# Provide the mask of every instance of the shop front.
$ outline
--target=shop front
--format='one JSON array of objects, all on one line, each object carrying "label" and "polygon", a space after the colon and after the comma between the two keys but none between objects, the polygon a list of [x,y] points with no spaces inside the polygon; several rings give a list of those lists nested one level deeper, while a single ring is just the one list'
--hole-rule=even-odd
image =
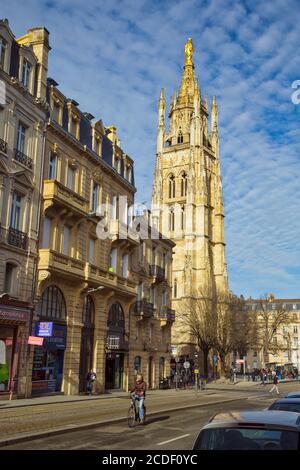
[{"label": "shop front", "polygon": [[106,345],[106,358],[105,381],[105,387],[107,390],[112,389],[124,389],[124,367],[126,354],[129,349],[128,341],[124,341],[125,331],[125,326],[124,313],[121,305],[117,302],[112,304],[109,311],[107,326],[108,331]]},{"label": "shop front", "polygon": [[62,292],[56,285],[51,285],[44,290],[37,307],[37,314],[38,320],[35,324],[35,336],[44,338],[43,346],[35,346],[34,350],[32,376],[32,396],[60,392],[62,388],[64,361],[64,357],[67,344],[66,303]]},{"label": "shop front", "polygon": [[[23,371],[19,371],[19,358],[22,348],[26,349],[27,344],[28,328],[30,316],[30,310],[14,308],[14,306],[0,305],[0,395],[3,395],[13,393],[17,393],[18,389],[19,376],[19,372],[21,373],[21,378],[25,380],[23,376]],[[20,339],[23,338],[23,343]]]},{"label": "shop front", "polygon": [[[44,337],[44,341],[43,346],[36,346],[34,350],[32,378],[32,395],[36,395],[59,392],[61,391],[62,381],[63,375],[64,355],[66,347],[67,337],[67,327],[68,326],[54,323],[52,325],[52,335],[48,337]],[[38,332],[36,328],[36,336],[40,336]],[[37,326],[40,325],[38,321]]]}]

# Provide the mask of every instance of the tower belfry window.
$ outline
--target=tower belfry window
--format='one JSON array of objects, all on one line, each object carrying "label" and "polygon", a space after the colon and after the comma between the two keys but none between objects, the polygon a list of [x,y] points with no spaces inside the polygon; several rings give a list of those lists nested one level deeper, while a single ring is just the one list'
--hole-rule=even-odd
[{"label": "tower belfry window", "polygon": [[178,134],[177,141],[178,145],[179,144],[183,143],[183,135],[181,129]]},{"label": "tower belfry window", "polygon": [[174,175],[171,175],[169,178],[169,198],[175,198],[175,179]]},{"label": "tower belfry window", "polygon": [[187,195],[187,174],[184,172],[181,176],[181,196],[184,197]]}]

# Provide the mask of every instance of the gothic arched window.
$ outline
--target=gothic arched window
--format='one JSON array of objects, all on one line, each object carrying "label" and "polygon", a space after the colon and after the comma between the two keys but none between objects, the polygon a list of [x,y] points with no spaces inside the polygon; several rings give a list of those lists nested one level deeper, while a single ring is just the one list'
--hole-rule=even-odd
[{"label": "gothic arched window", "polygon": [[175,227],[175,216],[174,209],[175,208],[171,207],[169,215],[169,229],[170,231],[174,231]]},{"label": "gothic arched window", "polygon": [[178,134],[177,141],[178,145],[179,144],[183,143],[183,135],[181,129]]},{"label": "gothic arched window", "polygon": [[184,197],[187,195],[187,175],[184,171],[181,176],[181,196]]},{"label": "gothic arched window", "polygon": [[184,230],[185,228],[185,205],[182,205],[181,208],[181,230]]},{"label": "gothic arched window", "polygon": [[174,175],[170,175],[169,180],[169,198],[175,198],[175,179]]}]

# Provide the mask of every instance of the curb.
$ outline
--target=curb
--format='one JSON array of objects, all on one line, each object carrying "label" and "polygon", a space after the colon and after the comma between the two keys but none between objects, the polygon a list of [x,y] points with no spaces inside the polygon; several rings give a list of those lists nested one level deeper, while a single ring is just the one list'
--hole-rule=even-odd
[{"label": "curb", "polygon": [[[63,434],[66,432],[71,432],[80,431],[84,430],[91,429],[109,424],[115,424],[127,421],[127,416],[122,418],[115,418],[107,420],[101,421],[91,422],[86,424],[78,425],[73,424],[51,430],[41,432],[33,434],[16,437],[0,440],[0,447],[3,447],[17,443],[21,443],[46,437],[51,437],[57,435]],[[199,407],[216,405],[217,404],[227,403],[244,399],[246,397],[237,397],[226,400],[221,400],[213,402],[184,406],[179,408],[173,408],[161,410],[149,413],[147,413],[147,417],[149,416],[153,416],[168,412],[172,412]]]}]

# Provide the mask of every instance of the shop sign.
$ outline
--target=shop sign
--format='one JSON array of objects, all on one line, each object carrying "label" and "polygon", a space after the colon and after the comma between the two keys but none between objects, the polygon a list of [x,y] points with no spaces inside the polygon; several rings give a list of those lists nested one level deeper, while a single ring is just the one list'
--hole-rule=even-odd
[{"label": "shop sign", "polygon": [[21,311],[17,310],[0,308],[0,320],[3,319],[21,321],[27,321],[29,318],[29,311]]},{"label": "shop sign", "polygon": [[43,345],[44,338],[43,337],[29,336],[28,340],[28,344],[32,345],[41,346]]},{"label": "shop sign", "polygon": [[66,349],[67,335],[67,326],[61,325],[53,324],[52,335],[51,337],[46,337],[43,346],[47,349]]},{"label": "shop sign", "polygon": [[53,328],[53,322],[37,322],[36,325],[36,336],[43,337],[50,337],[52,336]]}]

